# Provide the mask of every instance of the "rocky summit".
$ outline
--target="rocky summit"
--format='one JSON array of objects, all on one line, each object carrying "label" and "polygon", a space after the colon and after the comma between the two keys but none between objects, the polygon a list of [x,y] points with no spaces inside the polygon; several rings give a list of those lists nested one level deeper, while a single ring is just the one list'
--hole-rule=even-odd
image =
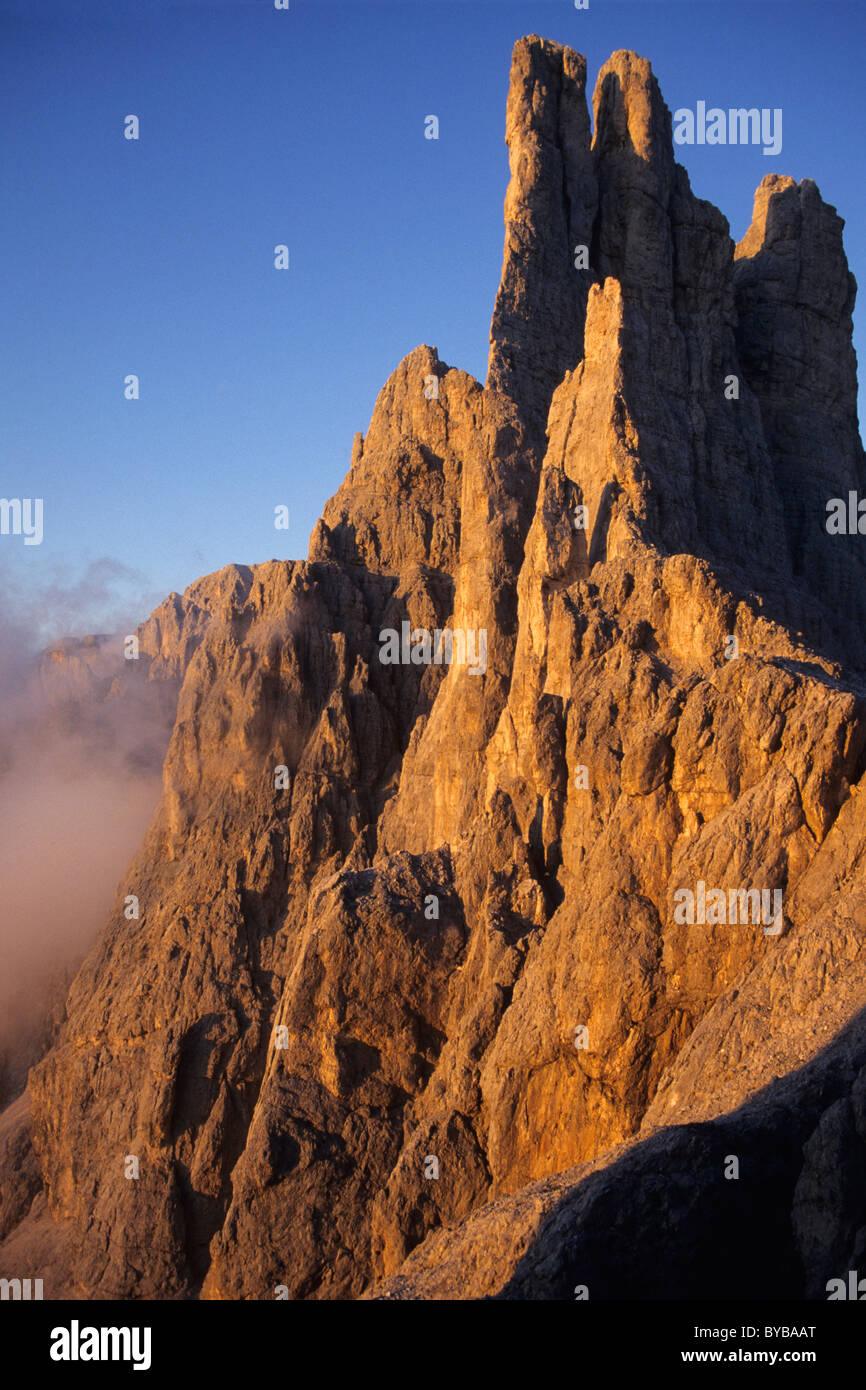
[{"label": "rocky summit", "polygon": [[770,173],[756,190],[753,222],[740,243],[675,161],[671,118],[647,59],[620,50],[601,68],[589,111],[584,57],[533,35],[514,47],[506,125],[511,175],[505,202],[505,249],[484,386],[421,345],[392,372],[302,561],[231,566],[168,598],[137,631],[148,683],[173,705],[161,800],[108,921],[70,988],[61,1028],[0,1120],[0,1274],[28,1268],[54,1299],[826,1298],[827,1283],[866,1265],[866,539],[857,524],[866,478],[856,410],[853,298],[839,218],[812,183]]}]

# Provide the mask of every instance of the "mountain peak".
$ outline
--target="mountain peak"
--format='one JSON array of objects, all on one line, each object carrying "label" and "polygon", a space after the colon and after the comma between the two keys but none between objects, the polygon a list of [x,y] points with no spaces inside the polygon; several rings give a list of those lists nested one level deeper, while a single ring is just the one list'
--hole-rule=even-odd
[{"label": "mountain peak", "polygon": [[[308,562],[229,566],[165,601],[140,629],[143,677],[157,676],[175,701],[160,804],[99,940],[76,978],[57,1039],[30,1074],[29,1099],[0,1125],[5,1271],[48,1259],[66,1291],[95,1298],[348,1298],[366,1295],[570,1298],[588,1279],[593,1298],[803,1295],[861,1258],[862,1184],[838,1185],[850,1152],[863,1157],[866,1038],[859,1024],[866,956],[866,709],[860,636],[866,616],[866,563],[854,513],[854,534],[828,533],[826,505],[865,488],[850,318],[854,295],[838,217],[811,182],[770,175],[757,190],[753,223],[735,250],[724,215],[694,194],[672,154],[671,120],[647,60],[619,50],[598,74],[592,137],[582,56],[533,34],[514,45],[506,122],[510,164],[502,277],[493,313],[487,386],[420,345],[395,366],[312,537]],[[749,1155],[749,1182],[724,1182],[720,1155]],[[626,1213],[623,1240],[611,1242],[611,1213]],[[142,1161],[133,1185],[119,1156]]]}]

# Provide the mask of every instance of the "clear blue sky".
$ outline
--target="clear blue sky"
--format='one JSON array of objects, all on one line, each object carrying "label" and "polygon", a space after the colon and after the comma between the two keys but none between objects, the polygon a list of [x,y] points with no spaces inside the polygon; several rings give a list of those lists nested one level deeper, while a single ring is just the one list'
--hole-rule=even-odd
[{"label": "clear blue sky", "polygon": [[[848,259],[866,295],[866,199],[862,159],[865,8],[862,3],[728,3],[711,0],[594,0],[581,12],[568,0],[292,1],[289,12],[274,11],[273,0],[90,0],[0,0],[0,182],[3,274],[0,295],[0,495],[45,498],[45,541],[38,547],[0,536],[0,573],[36,586],[65,577],[81,592],[79,624],[99,627],[98,582],[90,609],[83,573],[123,574],[140,617],[159,596],[227,563],[304,556],[313,523],[345,474],[354,431],[365,431],[378,390],[403,355],[423,341],[437,346],[443,359],[484,379],[491,308],[500,272],[507,162],[503,135],[511,45],[532,31],[574,46],[588,56],[590,84],[612,50],[629,47],[650,58],[670,109],[696,104],[784,108],[782,155],[769,160],[757,146],[680,149],[696,192],[721,206],[737,239],[749,223],[754,188],[769,171],[812,178],[845,219]],[[141,377],[141,400],[125,402],[122,383],[129,372]],[[140,141],[123,139],[123,119],[132,112],[141,118]],[[290,270],[272,268],[276,243],[290,246]],[[273,508],[290,507],[290,531],[274,531]],[[440,117],[439,142],[424,140],[424,116]],[[861,358],[865,306],[856,310]]]}]

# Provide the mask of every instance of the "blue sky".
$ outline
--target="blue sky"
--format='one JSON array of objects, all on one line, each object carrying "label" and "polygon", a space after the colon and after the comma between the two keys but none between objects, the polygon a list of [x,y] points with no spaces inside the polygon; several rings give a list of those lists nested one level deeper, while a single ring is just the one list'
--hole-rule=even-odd
[{"label": "blue sky", "polygon": [[[143,616],[161,596],[226,563],[305,556],[311,527],[346,472],[354,432],[366,430],[377,392],[402,356],[423,341],[437,346],[443,359],[484,379],[491,309],[501,266],[507,162],[504,116],[512,44],[530,31],[570,44],[588,56],[590,84],[612,50],[629,47],[650,58],[669,107],[708,105],[783,108],[783,153],[769,160],[757,146],[693,147],[678,151],[697,193],[720,206],[738,239],[749,223],[754,188],[770,171],[812,178],[845,219],[847,255],[860,284],[866,282],[866,201],[862,156],[862,78],[866,13],[861,3],[719,3],[715,0],[592,0],[584,12],[567,0],[404,0],[397,2],[294,0],[286,13],[267,0],[128,0],[81,4],[68,0],[0,0],[0,180],[3,281],[0,293],[0,496],[45,498],[45,540],[39,547],[0,536],[0,574],[8,587],[68,584],[79,599],[62,623],[92,629],[108,621],[107,595],[117,592],[134,616]],[[140,140],[123,139],[124,116],[140,116]],[[290,247],[290,270],[274,270],[273,247]],[[139,375],[141,399],[124,400],[124,377]],[[274,531],[276,505],[290,508],[290,531]],[[440,140],[424,140],[424,117],[439,116]],[[854,311],[861,357],[865,308]]]}]

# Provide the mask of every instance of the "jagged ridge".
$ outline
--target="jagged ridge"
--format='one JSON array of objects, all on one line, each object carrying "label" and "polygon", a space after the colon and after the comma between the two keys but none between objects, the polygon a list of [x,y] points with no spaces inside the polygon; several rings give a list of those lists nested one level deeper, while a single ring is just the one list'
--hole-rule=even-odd
[{"label": "jagged ridge", "polygon": [[[862,793],[866,725],[854,644],[864,589],[858,538],[826,535],[823,503],[863,484],[850,319],[853,295],[837,218],[810,182],[764,179],[750,230],[735,252],[722,214],[694,196],[671,151],[670,118],[646,59],[620,51],[601,69],[589,123],[582,56],[533,36],[516,44],[506,119],[511,165],[502,281],[494,310],[486,387],[418,347],[387,381],[344,483],[315,530],[308,562],[230,568],[166,602],[141,629],[142,651],[182,684],[159,812],[129,875],[145,903],[140,923],[115,914],[72,988],[63,1036],[30,1077],[30,1154],[24,1105],[4,1117],[13,1182],[3,1215],[7,1254],[29,1239],[51,1242],[46,1280],[94,1296],[269,1298],[280,1284],[294,1297],[358,1297],[384,1277],[381,1296],[565,1296],[577,1269],[613,1295],[648,1288],[642,1268],[598,1250],[621,1181],[632,1194],[660,1164],[673,1175],[659,1200],[640,1204],[624,1245],[657,1251],[685,1160],[716,1228],[720,1201],[738,1260],[768,1292],[813,1292],[866,1224],[861,1187],[845,1187],[829,1221],[816,1196],[841,1135],[860,1135],[865,1053],[854,1028],[844,1075],[831,1083],[812,1058],[860,1009]],[[759,1194],[768,1219],[754,1225],[755,1185],[724,1184],[714,1139],[683,1145],[673,1124],[725,1115],[760,1092],[769,1071],[799,1068],[782,1105],[726,1119],[723,1143],[765,1161],[792,1113],[798,1119]],[[673,893],[696,881],[784,889],[784,934],[676,924]],[[487,630],[488,668],[382,665],[380,631],[409,627]],[[667,1236],[670,1296],[706,1273],[707,1245]],[[805,1265],[779,1290],[779,1249]],[[765,1233],[789,1228],[795,1233],[761,1262]],[[141,1157],[140,1181],[123,1177],[127,1153]],[[588,247],[589,267],[575,270],[575,246]]]}]

